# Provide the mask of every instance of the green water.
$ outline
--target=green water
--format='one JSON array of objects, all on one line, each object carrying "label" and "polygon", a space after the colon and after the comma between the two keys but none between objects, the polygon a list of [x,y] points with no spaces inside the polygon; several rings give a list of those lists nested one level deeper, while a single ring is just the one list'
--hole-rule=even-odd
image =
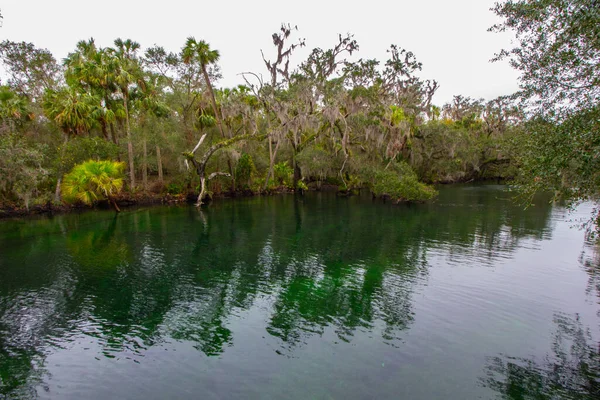
[{"label": "green water", "polygon": [[160,207],[127,211],[115,218],[112,212],[90,212],[44,219],[0,221],[0,398],[105,399],[374,399],[599,398],[599,309],[600,277],[595,270],[600,258],[574,223],[590,214],[591,206],[584,204],[573,214],[544,202],[527,211],[513,204],[505,188],[498,186],[443,188],[435,204],[393,206],[364,197],[340,198],[330,194],[310,194],[298,199],[288,196],[218,201],[202,212],[193,207]]}]

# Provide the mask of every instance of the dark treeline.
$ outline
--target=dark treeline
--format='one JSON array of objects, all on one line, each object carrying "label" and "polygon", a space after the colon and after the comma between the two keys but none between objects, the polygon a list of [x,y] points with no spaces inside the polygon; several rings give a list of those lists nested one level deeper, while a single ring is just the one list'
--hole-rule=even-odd
[{"label": "dark treeline", "polygon": [[203,41],[189,37],[177,54],[156,45],[143,52],[136,41],[116,39],[112,47],[99,47],[93,40],[81,41],[61,63],[47,50],[36,48],[32,43],[1,42],[0,56],[8,77],[0,92],[0,207],[28,207],[62,201],[63,177],[77,165],[88,160],[123,161],[124,180],[125,196],[134,197],[144,193],[182,195],[202,193],[200,197],[226,192],[268,192],[285,188],[296,190],[334,186],[347,194],[358,188],[369,188],[373,193],[407,201],[422,201],[435,197],[436,191],[427,184],[512,177],[516,167],[510,156],[524,116],[508,97],[487,102],[460,96],[440,108],[431,102],[439,83],[419,77],[421,66],[413,53],[392,44],[385,62],[372,59],[349,60],[360,47],[351,35],[338,37],[330,49],[315,48],[304,61],[293,60],[295,51],[306,44],[294,38],[296,33],[290,25],[284,25],[273,36],[274,58],[263,57],[267,73],[242,73],[246,84],[231,88],[217,88],[219,77],[219,53]]}]

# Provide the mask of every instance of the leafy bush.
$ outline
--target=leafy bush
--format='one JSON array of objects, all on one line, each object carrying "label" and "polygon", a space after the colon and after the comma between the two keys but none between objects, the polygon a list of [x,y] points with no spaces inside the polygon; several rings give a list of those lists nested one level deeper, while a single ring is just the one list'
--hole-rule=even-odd
[{"label": "leafy bush", "polygon": [[21,136],[14,134],[0,134],[0,203],[16,203],[19,205],[23,205],[28,209],[31,200],[40,195],[41,189],[48,179],[49,173],[47,169],[43,168],[44,158],[44,149],[39,146],[29,146]]},{"label": "leafy bush", "polygon": [[166,188],[167,192],[168,193],[172,195],[178,195],[183,193],[184,191],[184,186],[181,184],[176,182],[172,182],[168,184]]},{"label": "leafy bush", "polygon": [[290,187],[292,186],[293,174],[293,169],[288,165],[287,161],[283,161],[274,165],[274,172],[275,180],[280,186],[283,185]]},{"label": "leafy bush", "polygon": [[122,189],[123,183],[125,164],[122,162],[89,160],[89,161],[76,165],[71,172],[65,175],[62,187],[65,200],[69,202],[80,201],[86,204],[92,204],[96,201],[106,199],[110,199]]},{"label": "leafy bush", "polygon": [[433,188],[420,182],[415,172],[404,162],[399,162],[390,165],[390,169],[373,168],[375,169],[365,169],[365,178],[370,185],[371,189],[376,196],[382,196],[386,195],[399,201],[418,202],[426,201],[435,197],[437,193]]},{"label": "leafy bush", "polygon": [[247,153],[243,153],[238,162],[236,168],[235,173],[236,179],[240,184],[241,188],[247,189],[252,186],[252,179],[256,172],[256,169],[251,155]]},{"label": "leafy bush", "polygon": [[318,181],[325,181],[329,177],[335,177],[338,173],[343,162],[343,158],[341,155],[337,157],[329,151],[318,145],[313,145],[305,149],[296,157],[301,167],[303,177],[315,179]]},{"label": "leafy bush", "polygon": [[113,143],[97,137],[82,137],[75,138],[66,143],[63,148],[58,149],[60,156],[58,160],[58,167],[59,171],[67,171],[71,169],[76,165],[84,162],[88,160],[114,160],[118,157],[120,150],[119,146]]}]

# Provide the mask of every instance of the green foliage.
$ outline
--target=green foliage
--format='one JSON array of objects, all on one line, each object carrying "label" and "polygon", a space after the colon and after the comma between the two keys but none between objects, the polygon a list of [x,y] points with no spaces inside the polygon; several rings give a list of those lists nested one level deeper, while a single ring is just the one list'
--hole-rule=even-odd
[{"label": "green foliage", "polygon": [[600,185],[600,106],[573,114],[557,126],[553,121],[540,117],[529,122],[526,126],[526,134],[514,138],[514,150],[520,164],[520,173],[516,182],[528,199],[532,198],[536,191],[549,191],[555,193],[555,197],[575,201],[593,199],[597,196]]},{"label": "green foliage", "polygon": [[517,38],[517,45],[512,49],[504,50],[497,56],[497,60],[508,59],[513,67],[520,72],[521,96],[526,100],[532,114],[530,120],[525,126],[526,134],[517,140],[513,147],[520,163],[520,174],[517,181],[522,191],[530,201],[535,190],[545,190],[553,192],[558,196],[573,201],[585,200],[597,195],[600,181],[598,174],[600,97],[600,14],[597,0],[511,0],[496,4],[493,11],[504,20],[490,29],[496,31],[512,30]]},{"label": "green foliage", "polygon": [[511,0],[497,3],[493,10],[503,21],[489,29],[500,32],[510,30],[516,35],[516,46],[511,49],[506,49],[497,55],[496,60],[508,59],[513,67],[521,73],[520,79],[521,93],[540,114],[552,115],[563,109],[583,109],[597,106],[600,99],[600,20],[599,4],[596,0]]},{"label": "green foliage", "polygon": [[16,134],[0,134],[0,203],[9,204],[22,204],[28,208],[32,199],[39,198],[44,185],[47,181],[49,174],[48,170],[44,166],[46,149],[38,145],[32,146],[28,144],[23,138]]},{"label": "green foliage", "polygon": [[246,190],[252,186],[252,179],[256,172],[256,168],[254,164],[253,159],[251,155],[247,153],[243,153],[238,161],[235,172],[236,180],[241,183]]},{"label": "green foliage", "polygon": [[180,183],[176,182],[170,182],[167,186],[167,193],[168,193],[172,195],[179,195],[183,193],[184,193],[184,187],[185,186]]},{"label": "green foliage", "polygon": [[96,108],[100,107],[100,99],[92,95],[86,93],[82,93],[72,88],[66,88],[59,91],[47,91],[44,96],[42,105],[45,114],[50,120],[54,121],[63,132],[68,135],[82,135],[89,132],[93,125],[94,121],[92,115]]},{"label": "green foliage", "polygon": [[337,176],[344,160],[340,156],[336,156],[322,146],[318,145],[314,145],[306,148],[295,158],[301,167],[303,175],[308,178],[315,179],[320,182],[325,181],[327,177],[333,177]]},{"label": "green foliage", "polygon": [[0,57],[2,62],[9,77],[8,82],[9,86],[15,90],[20,95],[24,95],[35,101],[39,100],[42,96],[45,90],[54,88],[60,79],[60,74],[61,70],[54,57],[48,50],[36,48],[32,43],[22,42],[15,42],[4,40],[0,45]]},{"label": "green foliage", "polygon": [[274,171],[275,181],[281,186],[285,186],[292,187],[293,169],[289,166],[287,161],[283,161],[274,165]]},{"label": "green foliage", "polygon": [[[189,37],[179,52],[171,53],[156,45],[139,57],[140,44],[132,40],[116,39],[111,47],[99,47],[93,39],[78,42],[60,68],[48,52],[29,45],[6,42],[0,45],[0,59],[7,68],[9,87],[0,87],[0,115],[1,131],[22,135],[26,149],[41,151],[40,169],[51,172],[51,179],[34,180],[36,189],[26,191],[42,200],[54,195],[56,182],[64,172],[87,160],[119,160],[127,150],[129,189],[136,192],[136,176],[143,176],[144,190],[165,191],[164,182],[175,182],[167,190],[174,195],[197,185],[196,171],[207,177],[218,172],[207,186],[217,194],[233,182],[222,173],[234,174],[238,189],[257,191],[279,187],[320,187],[324,181],[345,191],[368,187],[397,199],[414,200],[427,198],[431,194],[415,180],[413,171],[395,171],[404,162],[425,182],[451,182],[511,175],[513,147],[506,136],[521,121],[512,114],[513,104],[504,97],[487,103],[457,95],[452,103],[440,108],[431,104],[438,82],[420,79],[421,64],[413,53],[393,44],[386,61],[360,59],[354,63],[347,58],[360,48],[352,35],[339,36],[331,48],[316,48],[303,60],[287,64],[300,43],[288,43],[292,28],[285,26],[275,34],[277,58],[265,63],[271,78],[257,86],[252,80],[261,74],[247,74],[247,85],[230,88],[214,87],[220,76],[219,53],[206,42]],[[191,154],[201,135],[207,135],[202,145]],[[13,193],[4,197],[20,202],[19,197]],[[274,170],[269,182],[264,182],[272,166]],[[292,71],[286,65],[299,65]],[[31,118],[43,112],[45,117]],[[189,168],[193,158],[196,168]]]},{"label": "green foliage", "polygon": [[0,86],[0,123],[4,131],[14,132],[17,127],[21,127],[25,122],[33,119],[33,115],[30,109],[30,105],[27,99],[22,96],[17,95],[14,91],[7,86]]},{"label": "green foliage", "polygon": [[91,160],[75,166],[72,171],[65,175],[62,187],[65,201],[71,202],[80,201],[86,204],[90,205],[99,200],[110,199],[118,193],[123,187],[124,170],[125,164],[121,162],[107,161],[98,161]]},{"label": "green foliage", "polygon": [[380,196],[388,195],[393,199],[412,202],[420,202],[433,199],[438,193],[432,188],[420,182],[417,176],[407,163],[401,162],[393,164],[391,168],[386,170],[380,169],[369,171],[365,174],[375,195]]},{"label": "green foliage", "polygon": [[112,143],[97,137],[82,137],[70,140],[64,145],[59,148],[58,171],[68,171],[76,165],[90,159],[99,160],[116,160],[120,152],[120,147]]}]

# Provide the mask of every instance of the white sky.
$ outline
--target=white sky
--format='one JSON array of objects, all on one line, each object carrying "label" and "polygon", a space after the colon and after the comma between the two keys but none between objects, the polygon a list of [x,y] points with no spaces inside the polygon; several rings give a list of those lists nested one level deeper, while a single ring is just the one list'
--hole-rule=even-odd
[{"label": "white sky", "polygon": [[171,51],[179,51],[188,36],[204,39],[221,52],[220,64],[224,78],[219,82],[219,86],[232,86],[242,82],[239,72],[249,71],[267,74],[259,52],[262,48],[268,56],[274,53],[270,35],[278,29],[283,21],[299,27],[299,36],[306,38],[306,47],[291,60],[298,62],[314,47],[331,48],[336,42],[338,33],[353,33],[360,46],[357,58],[378,58],[383,63],[387,58],[386,50],[392,43],[412,51],[423,64],[422,78],[437,80],[441,85],[433,102],[439,105],[451,100],[454,94],[489,99],[516,91],[518,74],[506,63],[489,63],[495,52],[510,45],[511,35],[491,33],[486,30],[498,20],[489,9],[495,0],[371,0],[362,2],[350,1],[304,0],[292,2],[280,0],[212,1],[201,0],[193,1],[171,0],[167,2],[130,0],[36,0],[0,0],[0,9],[4,18],[0,39],[31,42],[40,47],[49,49],[60,60],[73,50],[79,40],[94,37],[100,46],[110,46],[115,38],[130,38],[140,43],[143,49],[158,43]]}]

